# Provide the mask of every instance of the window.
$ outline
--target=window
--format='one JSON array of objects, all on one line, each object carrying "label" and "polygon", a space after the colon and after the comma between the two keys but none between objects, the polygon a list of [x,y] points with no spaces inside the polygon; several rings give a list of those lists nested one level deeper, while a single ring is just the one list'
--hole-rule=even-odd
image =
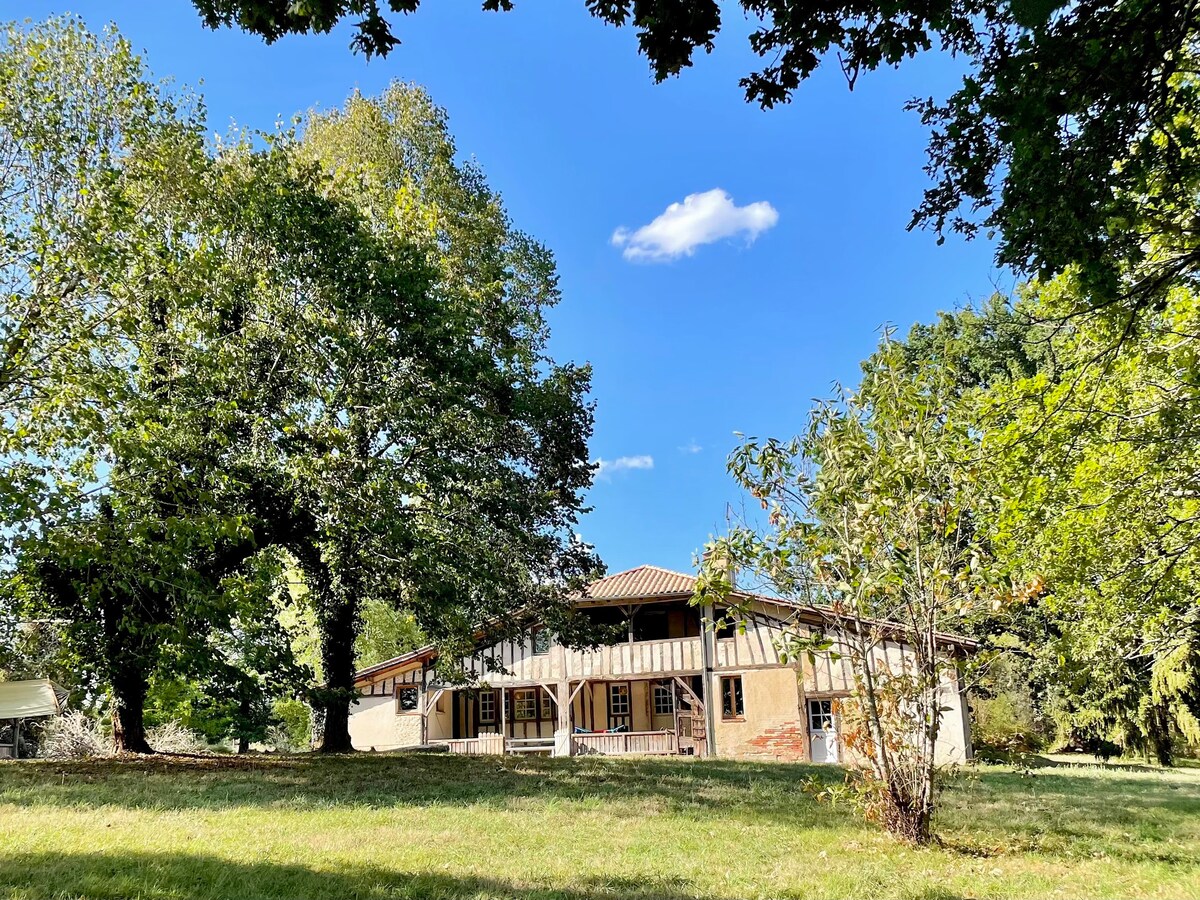
[{"label": "window", "polygon": [[655,715],[671,715],[675,712],[674,684],[668,681],[653,684],[653,709]]},{"label": "window", "polygon": [[732,617],[728,610],[714,612],[716,619],[716,637],[719,639],[731,639],[736,636],[738,628],[738,624]]},{"label": "window", "polygon": [[406,712],[414,712],[418,710],[419,704],[419,686],[397,686],[395,689],[395,694],[397,706],[397,713]]},{"label": "window", "polygon": [[545,720],[554,720],[555,716],[550,693],[544,690],[541,693],[541,718]]},{"label": "window", "polygon": [[483,691],[478,695],[479,705],[479,720],[481,724],[494,724],[496,721],[496,696],[494,691]]},{"label": "window", "polygon": [[609,695],[610,713],[615,716],[625,716],[630,714],[630,700],[629,685],[622,683],[614,683],[609,685]]},{"label": "window", "polygon": [[532,633],[532,651],[534,655],[543,655],[548,653],[550,648],[550,634],[546,629],[538,627]]},{"label": "window", "polygon": [[833,729],[833,717],[832,700],[827,699],[823,700],[815,699],[808,701],[809,725],[810,734]]},{"label": "window", "polygon": [[722,711],[723,719],[739,719],[744,717],[744,708],[742,684],[741,676],[721,677]]},{"label": "window", "polygon": [[537,718],[537,692],[532,689],[521,689],[514,691],[514,707],[516,720],[532,720]]},{"label": "window", "polygon": [[641,608],[633,618],[634,641],[655,641],[668,639],[670,635],[668,610],[660,608]]}]

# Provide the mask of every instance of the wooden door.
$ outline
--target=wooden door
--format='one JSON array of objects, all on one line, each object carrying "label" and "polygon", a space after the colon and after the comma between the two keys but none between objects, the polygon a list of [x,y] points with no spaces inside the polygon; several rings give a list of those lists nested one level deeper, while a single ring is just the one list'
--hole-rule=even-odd
[{"label": "wooden door", "polygon": [[694,755],[705,756],[707,752],[707,723],[703,703],[695,702],[691,708],[691,734]]},{"label": "wooden door", "polygon": [[622,728],[627,731],[632,728],[632,695],[631,684],[627,682],[611,682],[606,685],[608,705],[608,730]]},{"label": "wooden door", "polygon": [[836,715],[834,711],[832,701],[828,699],[809,699],[807,704],[810,760],[815,763],[839,763],[840,751]]}]

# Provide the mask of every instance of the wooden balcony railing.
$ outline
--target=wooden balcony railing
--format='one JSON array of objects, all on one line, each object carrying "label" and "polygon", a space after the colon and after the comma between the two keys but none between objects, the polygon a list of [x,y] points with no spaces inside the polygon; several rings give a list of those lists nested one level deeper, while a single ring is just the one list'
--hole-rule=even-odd
[{"label": "wooden balcony railing", "polygon": [[671,755],[679,752],[675,731],[655,731],[650,732],[582,733],[572,735],[573,751],[576,755],[619,755],[632,754],[655,755]]}]

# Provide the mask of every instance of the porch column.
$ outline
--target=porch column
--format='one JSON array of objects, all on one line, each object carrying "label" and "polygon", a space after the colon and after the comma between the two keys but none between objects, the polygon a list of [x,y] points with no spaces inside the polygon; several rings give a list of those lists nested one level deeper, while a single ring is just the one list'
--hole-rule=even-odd
[{"label": "porch column", "polygon": [[571,709],[573,702],[568,680],[560,680],[557,684],[555,693],[557,700],[556,707],[557,717],[555,735],[555,756],[568,756],[573,755],[573,743],[571,721]]},{"label": "porch column", "polygon": [[701,631],[701,653],[703,673],[702,684],[702,697],[706,727],[706,756],[717,756],[715,736],[715,721],[713,697],[714,665],[715,651],[714,606],[710,603],[702,607],[702,618],[706,624]]},{"label": "porch column", "polygon": [[507,752],[507,704],[506,689],[502,687],[499,691],[498,699],[500,706],[500,734],[502,741],[502,754]]}]

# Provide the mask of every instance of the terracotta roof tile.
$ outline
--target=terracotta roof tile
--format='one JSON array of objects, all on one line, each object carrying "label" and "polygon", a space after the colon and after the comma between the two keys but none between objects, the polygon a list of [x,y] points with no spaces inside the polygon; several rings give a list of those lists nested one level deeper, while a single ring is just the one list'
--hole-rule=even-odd
[{"label": "terracotta roof tile", "polygon": [[695,590],[696,577],[649,565],[644,565],[627,571],[607,576],[591,584],[586,591],[585,599],[598,600],[635,599],[677,595],[690,596]]}]

